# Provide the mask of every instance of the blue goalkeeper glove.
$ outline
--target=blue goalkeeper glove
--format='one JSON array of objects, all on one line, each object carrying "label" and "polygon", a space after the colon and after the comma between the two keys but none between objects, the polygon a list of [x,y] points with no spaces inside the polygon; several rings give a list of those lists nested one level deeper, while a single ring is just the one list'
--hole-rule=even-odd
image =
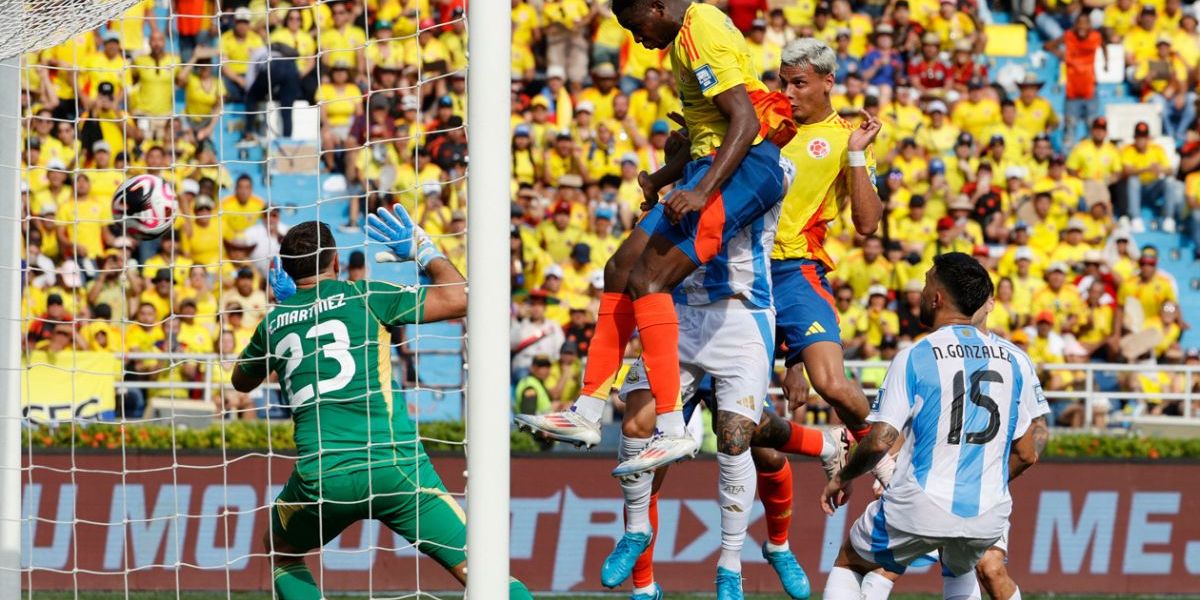
[{"label": "blue goalkeeper glove", "polygon": [[290,275],[283,270],[280,257],[276,256],[272,262],[268,272],[268,281],[272,289],[277,302],[282,302],[296,293],[297,289],[295,282]]},{"label": "blue goalkeeper glove", "polygon": [[367,234],[370,239],[386,246],[389,250],[375,254],[376,262],[397,262],[416,261],[419,268],[424,271],[430,262],[438,258],[445,258],[425,231],[415,224],[402,206],[396,205],[390,210],[385,207],[378,208],[377,214],[367,215]]}]

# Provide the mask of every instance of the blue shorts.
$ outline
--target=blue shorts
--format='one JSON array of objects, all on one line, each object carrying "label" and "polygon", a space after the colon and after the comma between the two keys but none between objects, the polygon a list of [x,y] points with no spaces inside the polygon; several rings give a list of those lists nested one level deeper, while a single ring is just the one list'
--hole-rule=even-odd
[{"label": "blue shorts", "polygon": [[[716,256],[725,243],[740,230],[764,214],[781,201],[785,192],[783,170],[780,164],[780,149],[772,143],[762,142],[751,147],[739,166],[716,194],[709,198],[705,207],[700,211],[687,214],[675,225],[665,216],[663,202],[659,203],[643,217],[637,226],[652,236],[659,235],[668,238],[697,265],[703,265]],[[675,185],[675,190],[694,189],[711,167],[713,156],[706,156],[687,163],[682,179]]]},{"label": "blue shorts", "polygon": [[771,267],[774,305],[776,313],[776,338],[787,345],[786,365],[790,367],[801,360],[801,352],[813,343],[826,341],[841,344],[839,320],[831,287],[826,277],[827,269],[823,263],[807,259],[772,260]]}]

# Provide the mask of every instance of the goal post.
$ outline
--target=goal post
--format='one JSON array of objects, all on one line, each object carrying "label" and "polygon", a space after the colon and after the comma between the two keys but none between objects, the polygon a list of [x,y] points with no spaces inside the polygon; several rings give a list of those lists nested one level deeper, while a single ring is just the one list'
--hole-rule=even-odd
[{"label": "goal post", "polygon": [[508,237],[508,211],[511,168],[509,137],[511,50],[511,3],[499,1],[473,1],[468,8],[469,47],[468,82],[468,195],[473,206],[467,216],[468,269],[467,376],[467,492],[469,569],[468,596],[474,598],[505,598],[509,571],[509,493],[510,487],[509,350],[507,339],[510,291]]},{"label": "goal post", "polygon": [[21,55],[55,45],[81,32],[93,29],[127,9],[135,0],[35,0],[0,2],[0,308],[0,391],[0,548],[0,600],[18,600],[22,595],[21,560],[22,538],[21,424],[22,414],[20,338],[22,334],[21,308],[22,276],[20,249],[22,217],[19,189],[21,174]]},{"label": "goal post", "polygon": [[0,600],[17,600],[21,594],[21,443],[20,426],[22,397],[20,388],[21,358],[19,351],[22,325],[20,312],[22,285],[20,250],[21,206],[19,197],[20,161],[20,100],[19,96],[20,60],[18,55],[0,60],[0,304],[8,314],[0,315],[0,560]]}]

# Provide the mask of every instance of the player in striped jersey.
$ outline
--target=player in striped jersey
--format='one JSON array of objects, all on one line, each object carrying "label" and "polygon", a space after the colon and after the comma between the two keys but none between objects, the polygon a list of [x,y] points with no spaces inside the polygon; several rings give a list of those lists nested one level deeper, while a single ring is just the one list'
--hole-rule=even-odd
[{"label": "player in striped jersey", "polygon": [[[1009,575],[1006,567],[1008,551],[1008,536],[1010,525],[1006,524],[1004,534],[985,553],[976,566],[975,573],[978,582],[991,598],[1005,599],[1020,598],[1018,586]],[[1027,435],[1033,440],[1033,455],[1025,457],[1016,469],[1010,469],[1008,479],[1010,483],[1036,462],[1045,448],[1049,435],[1046,417],[1049,412],[1049,404],[1039,403],[1035,407]],[[982,331],[987,331],[986,323],[989,314],[994,307],[994,297],[972,317],[971,324]],[[900,574],[892,573],[881,568],[876,570],[876,574],[885,577],[893,583],[900,578]],[[1010,345],[1007,341],[989,332],[992,342]],[[935,552],[927,557],[930,563],[936,562],[938,558]],[[981,597],[977,589],[969,596],[973,598]],[[919,566],[919,562],[914,562],[912,566]],[[877,587],[868,582],[868,587]]]},{"label": "player in striped jersey", "polygon": [[846,465],[827,485],[820,502],[829,515],[847,500],[850,481],[868,471],[905,433],[895,473],[880,499],[873,501],[853,526],[828,579],[823,597],[832,600],[887,598],[893,582],[872,571],[879,568],[901,575],[909,564],[936,549],[943,564],[945,598],[964,600],[977,591],[973,569],[985,552],[1003,537],[1011,509],[1008,480],[1036,460],[1036,443],[1029,427],[1046,402],[1030,358],[1016,347],[976,328],[971,319],[991,298],[994,289],[987,271],[973,258],[960,252],[936,256],[922,293],[921,320],[934,331],[896,356],[868,416],[873,428]]},{"label": "player in striped jersey", "polygon": [[[774,341],[774,325],[768,255],[774,239],[779,205],[737,233],[714,259],[691,274],[674,290],[673,297],[681,325],[679,343],[682,397],[691,399],[705,374],[713,376],[716,395],[715,428],[718,439],[718,491],[721,508],[721,549],[717,571],[717,593],[720,600],[742,599],[740,557],[755,492],[755,472],[748,442],[761,419],[772,372]],[[626,532],[602,567],[601,579],[604,586],[615,587],[634,573],[634,600],[651,600],[662,597],[649,565],[654,531],[652,484],[656,473],[641,469],[639,454],[650,444],[655,422],[653,401],[641,359],[630,370],[620,394],[627,403],[618,460],[632,462],[634,470],[619,479],[626,502]],[[699,433],[699,412],[691,401],[683,409],[691,431]],[[644,554],[640,572],[634,572],[635,562]]]}]

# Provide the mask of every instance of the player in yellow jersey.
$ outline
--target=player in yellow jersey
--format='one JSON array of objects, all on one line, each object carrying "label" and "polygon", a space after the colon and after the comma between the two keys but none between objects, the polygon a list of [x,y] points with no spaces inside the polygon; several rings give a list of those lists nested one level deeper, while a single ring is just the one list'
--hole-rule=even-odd
[{"label": "player in yellow jersey", "polygon": [[875,161],[871,146],[882,124],[869,114],[857,128],[836,115],[830,99],[837,68],[836,52],[822,41],[811,38],[794,41],[785,46],[780,74],[798,132],[783,152],[800,174],[786,195],[771,260],[777,336],[787,347],[785,390],[803,387],[805,368],[813,389],[829,402],[856,439],[870,431],[864,420],[868,412],[868,403],[860,388],[845,378],[837,308],[826,274],[836,266],[824,247],[829,224],[841,213],[848,199],[852,221],[858,235],[873,235],[882,217],[883,208],[875,186]]},{"label": "player in yellow jersey", "polygon": [[[605,286],[580,397],[570,411],[538,416],[520,416],[519,423],[561,440],[588,446],[599,442],[599,421],[621,363],[627,343],[636,327],[640,333],[649,380],[655,400],[659,435],[638,455],[618,466],[614,474],[641,473],[695,454],[699,447],[685,429],[679,390],[678,327],[671,290],[688,275],[714,257],[732,235],[780,203],[787,185],[779,151],[795,131],[784,96],[767,90],[753,68],[745,39],[726,15],[714,6],[685,0],[613,0],[612,12],[636,42],[649,49],[668,49],[688,135],[689,152],[672,153],[668,163],[654,173],[639,175],[648,213],[605,266]],[[675,183],[675,189],[659,203],[658,190]]]}]

